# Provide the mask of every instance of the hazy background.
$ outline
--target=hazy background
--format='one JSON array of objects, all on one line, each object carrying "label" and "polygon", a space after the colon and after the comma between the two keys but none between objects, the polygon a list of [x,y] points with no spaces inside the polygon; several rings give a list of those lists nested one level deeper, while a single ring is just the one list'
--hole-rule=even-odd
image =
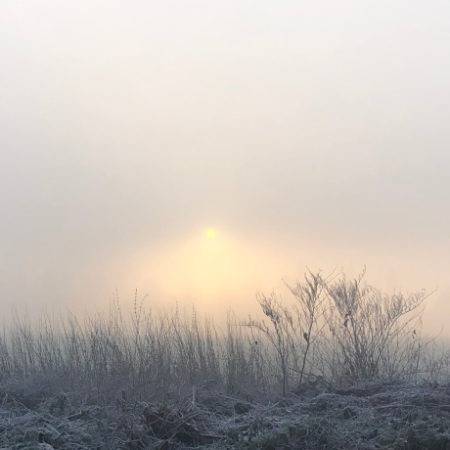
[{"label": "hazy background", "polygon": [[[412,291],[419,289],[436,290],[427,308],[426,326],[434,330],[444,325],[450,311],[450,128],[450,4],[446,1],[273,1],[261,0],[149,1],[79,0],[75,2],[1,0],[0,9],[0,311],[64,308],[80,311],[105,308],[117,292],[124,304],[130,301],[136,287],[153,305],[195,301],[202,310],[222,314],[230,306],[244,315],[255,307],[255,292],[282,288],[282,278],[294,282],[308,267],[329,272],[336,269],[355,276],[366,264],[368,280],[382,289]],[[216,227],[217,239],[207,240],[205,228]]]}]

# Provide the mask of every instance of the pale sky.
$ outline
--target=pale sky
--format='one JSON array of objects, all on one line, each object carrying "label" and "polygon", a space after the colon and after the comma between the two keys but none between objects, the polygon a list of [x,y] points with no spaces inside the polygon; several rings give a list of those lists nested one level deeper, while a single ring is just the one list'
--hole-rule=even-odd
[{"label": "pale sky", "polygon": [[[450,3],[446,1],[389,0],[317,1],[218,0],[198,1],[1,0],[0,7],[0,311],[8,311],[12,306],[34,308],[90,308],[109,304],[117,289],[124,303],[132,298],[135,287],[156,304],[188,300],[216,313],[230,307],[245,314],[255,306],[255,292],[281,288],[283,279],[291,281],[301,277],[307,266],[314,270],[342,270],[352,276],[366,265],[368,281],[387,291],[437,290],[428,303],[428,323],[435,328],[444,325],[450,311],[450,126]],[[207,239],[205,229],[215,227],[216,239]]]}]

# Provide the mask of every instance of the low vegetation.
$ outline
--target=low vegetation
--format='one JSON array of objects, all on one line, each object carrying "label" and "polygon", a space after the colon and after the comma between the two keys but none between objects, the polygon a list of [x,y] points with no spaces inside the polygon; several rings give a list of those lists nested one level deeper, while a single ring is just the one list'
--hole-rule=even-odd
[{"label": "low vegetation", "polygon": [[[365,283],[363,275],[351,280],[341,277],[324,277],[319,273],[307,272],[302,282],[287,286],[288,298],[272,293],[258,295],[261,315],[243,320],[230,313],[225,327],[217,327],[211,319],[200,320],[194,310],[154,313],[136,293],[131,313],[124,314],[118,302],[114,302],[109,312],[82,320],[72,315],[56,321],[44,316],[37,322],[18,318],[3,329],[0,340],[0,445],[18,448],[245,448],[288,448],[297,445],[310,448],[450,448],[446,425],[440,428],[437,447],[410,446],[413,430],[407,430],[409,409],[416,401],[415,393],[425,389],[429,399],[423,405],[438,413],[443,407],[431,391],[448,385],[449,359],[445,351],[438,351],[434,340],[426,341],[421,334],[420,320],[426,292],[388,295]],[[358,420],[370,422],[369,417],[375,410],[381,422],[373,436],[361,434],[360,441],[375,444],[382,434],[386,447],[351,446],[338,431],[330,434],[329,426],[337,427],[336,420],[346,426]],[[384,415],[401,408],[399,415],[401,434],[393,432],[392,439],[380,431]],[[20,419],[28,434],[23,442],[14,432]],[[390,394],[390,402],[371,397],[383,393],[383,385]],[[402,406],[403,393],[411,398]]]}]

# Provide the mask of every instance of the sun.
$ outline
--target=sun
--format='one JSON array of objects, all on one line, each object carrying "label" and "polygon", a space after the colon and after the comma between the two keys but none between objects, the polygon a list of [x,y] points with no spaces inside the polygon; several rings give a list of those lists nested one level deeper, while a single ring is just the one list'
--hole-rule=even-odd
[{"label": "sun", "polygon": [[210,227],[211,228],[207,228],[205,232],[207,239],[212,240],[214,240],[216,238],[217,234],[215,229]]}]

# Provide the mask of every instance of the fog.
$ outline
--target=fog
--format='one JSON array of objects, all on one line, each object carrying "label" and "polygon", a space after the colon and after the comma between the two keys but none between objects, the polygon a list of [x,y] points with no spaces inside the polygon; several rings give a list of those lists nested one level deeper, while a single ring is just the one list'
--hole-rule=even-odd
[{"label": "fog", "polygon": [[[366,267],[368,281],[385,291],[433,290],[426,312],[426,326],[432,331],[443,327],[449,312],[450,213],[449,194],[450,33],[448,25],[450,5],[443,1],[282,1],[126,1],[80,0],[76,2],[4,0],[0,7],[0,310],[6,314],[12,309],[35,311],[58,308],[79,311],[105,308],[116,295],[127,305],[137,288],[149,304],[162,305],[193,301],[203,311],[222,314],[230,307],[243,315],[255,309],[255,293],[275,289],[283,295],[283,282],[301,278],[307,267],[327,273],[341,270],[353,277]],[[216,229],[216,238],[208,239],[204,231],[209,227]]]}]

